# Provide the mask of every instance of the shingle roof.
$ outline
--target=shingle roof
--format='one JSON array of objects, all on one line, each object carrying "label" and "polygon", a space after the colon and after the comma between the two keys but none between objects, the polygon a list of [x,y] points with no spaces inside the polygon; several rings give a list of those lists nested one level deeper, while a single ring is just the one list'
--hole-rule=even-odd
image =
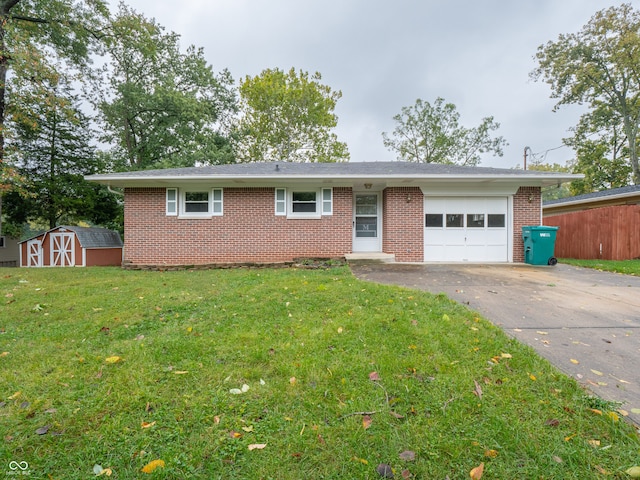
[{"label": "shingle roof", "polygon": [[640,185],[630,185],[632,186],[627,186],[579,195],[571,197],[546,201],[544,202],[544,206],[556,205],[560,204],[593,200],[599,199],[603,199],[608,197],[623,196],[627,195],[640,194]]},{"label": "shingle roof", "polygon": [[512,169],[481,167],[470,167],[430,163],[400,162],[357,162],[323,163],[265,162],[242,163],[166,169],[134,171],[118,173],[91,175],[86,178],[90,180],[109,177],[126,178],[181,177],[203,176],[231,176],[235,177],[268,175],[269,176],[298,176],[302,177],[311,176],[383,176],[387,175],[400,176],[425,175],[461,175],[465,176],[486,175],[500,175],[513,176],[517,175],[556,176],[556,172],[525,171],[517,169]]},{"label": "shingle roof", "polygon": [[294,182],[325,181],[333,184],[376,183],[380,186],[406,186],[410,183],[435,184],[442,182],[474,181],[509,182],[524,185],[552,185],[581,178],[583,176],[556,172],[524,171],[526,170],[483,167],[467,167],[455,165],[431,164],[408,162],[365,162],[319,163],[263,162],[248,163],[154,170],[136,171],[86,176],[87,180],[120,187],[139,187],[162,186],[179,183],[194,183],[210,181],[230,184],[236,182],[240,182],[247,186],[283,184],[281,182]]},{"label": "shingle roof", "polygon": [[123,243],[118,232],[104,228],[92,227],[66,226],[62,226],[58,228],[63,228],[74,232],[76,235],[80,244],[84,248],[110,248],[122,247]]},{"label": "shingle roof", "polygon": [[84,248],[118,248],[124,245],[118,232],[104,228],[94,227],[66,226],[59,226],[52,229],[34,236],[18,243],[23,243],[39,236],[43,233],[48,233],[59,229],[63,229],[71,231],[75,233],[81,246]]}]

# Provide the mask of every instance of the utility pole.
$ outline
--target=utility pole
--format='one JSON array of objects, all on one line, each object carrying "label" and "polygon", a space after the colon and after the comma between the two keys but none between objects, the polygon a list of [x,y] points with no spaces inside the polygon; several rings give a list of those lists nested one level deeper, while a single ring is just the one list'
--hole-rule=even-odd
[{"label": "utility pole", "polygon": [[525,148],[524,146],[524,170],[527,170],[527,153],[532,156],[532,151],[530,147],[526,146]]}]

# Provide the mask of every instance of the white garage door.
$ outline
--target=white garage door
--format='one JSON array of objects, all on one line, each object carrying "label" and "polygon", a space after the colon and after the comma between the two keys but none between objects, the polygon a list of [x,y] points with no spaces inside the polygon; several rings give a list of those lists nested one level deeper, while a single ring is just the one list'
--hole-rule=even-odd
[{"label": "white garage door", "polygon": [[461,262],[508,262],[508,197],[425,197],[425,243],[424,248],[426,261]]}]

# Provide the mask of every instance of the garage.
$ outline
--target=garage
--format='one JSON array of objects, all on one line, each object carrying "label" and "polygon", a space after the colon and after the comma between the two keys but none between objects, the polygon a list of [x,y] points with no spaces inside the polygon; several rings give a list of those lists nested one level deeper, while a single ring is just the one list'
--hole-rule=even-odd
[{"label": "garage", "polygon": [[508,196],[463,197],[425,196],[424,203],[425,220],[424,245],[425,261],[452,262],[509,262],[509,235]]}]

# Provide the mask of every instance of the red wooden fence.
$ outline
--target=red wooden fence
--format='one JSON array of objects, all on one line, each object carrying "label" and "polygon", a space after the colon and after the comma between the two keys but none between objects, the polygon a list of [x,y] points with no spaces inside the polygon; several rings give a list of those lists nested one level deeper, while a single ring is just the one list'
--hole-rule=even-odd
[{"label": "red wooden fence", "polygon": [[560,227],[557,233],[554,256],[564,258],[622,260],[640,258],[640,205],[622,205],[618,206],[604,207],[546,217],[543,220],[544,225]]}]

